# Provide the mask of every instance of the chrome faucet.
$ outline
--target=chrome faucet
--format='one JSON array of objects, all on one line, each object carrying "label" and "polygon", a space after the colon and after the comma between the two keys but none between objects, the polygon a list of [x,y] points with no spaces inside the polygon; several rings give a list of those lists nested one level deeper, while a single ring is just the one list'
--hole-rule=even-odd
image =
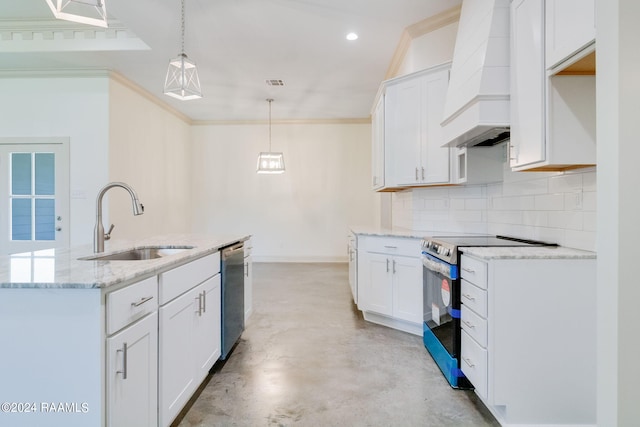
[{"label": "chrome faucet", "polygon": [[103,187],[98,194],[96,204],[96,224],[94,230],[94,241],[93,248],[95,253],[104,252],[104,241],[110,239],[110,235],[115,225],[111,224],[109,231],[105,234],[102,222],[102,200],[105,193],[110,189],[114,187],[121,187],[128,191],[132,199],[133,207],[133,214],[137,216],[144,213],[144,207],[140,202],[136,193],[130,186],[122,182],[111,182]]}]

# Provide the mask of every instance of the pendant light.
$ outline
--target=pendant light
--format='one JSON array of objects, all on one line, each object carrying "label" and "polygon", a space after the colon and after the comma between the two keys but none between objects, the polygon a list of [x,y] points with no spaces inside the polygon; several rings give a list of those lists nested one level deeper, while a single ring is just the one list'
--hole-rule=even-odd
[{"label": "pendant light", "polygon": [[257,174],[279,174],[284,173],[285,169],[283,153],[281,152],[271,152],[271,104],[274,99],[267,99],[269,106],[269,152],[260,152],[257,163]]},{"label": "pendant light", "polygon": [[196,64],[188,58],[184,51],[185,27],[185,0],[182,0],[181,19],[181,53],[175,58],[170,61],[169,64],[165,81],[164,92],[167,95],[182,100],[189,100],[202,98],[202,93],[197,71]]},{"label": "pendant light", "polygon": [[56,18],[59,19],[85,24],[106,28],[108,27],[105,0],[45,0]]}]

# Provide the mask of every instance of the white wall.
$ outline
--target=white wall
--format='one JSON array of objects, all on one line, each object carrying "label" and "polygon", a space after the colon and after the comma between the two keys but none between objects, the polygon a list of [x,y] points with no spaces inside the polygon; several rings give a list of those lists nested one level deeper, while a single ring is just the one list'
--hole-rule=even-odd
[{"label": "white wall", "polygon": [[197,178],[193,184],[193,231],[221,234],[236,233],[249,233],[253,235],[253,254],[256,261],[345,261],[348,226],[356,224],[373,225],[375,195],[370,189],[371,163],[370,124],[272,124],[272,150],[284,152],[286,172],[280,175],[256,175],[257,154],[261,151],[268,151],[268,124],[251,124],[246,125],[202,125],[193,127],[192,175]]},{"label": "white wall", "polygon": [[70,137],[70,185],[71,189],[70,212],[70,245],[78,245],[92,242],[95,219],[95,196],[99,188],[108,180],[108,79],[105,72],[104,75],[89,77],[76,76],[70,77],[19,77],[0,78],[0,137]]},{"label": "white wall", "polygon": [[191,201],[190,134],[190,125],[121,81],[111,78],[109,86],[109,181],[122,181],[133,187],[145,207],[145,214],[133,217],[131,199],[125,190],[118,188],[110,189],[103,200],[109,203],[108,216],[103,220],[106,230],[111,222],[116,226],[112,234],[113,240],[142,238],[161,234],[190,232]]}]

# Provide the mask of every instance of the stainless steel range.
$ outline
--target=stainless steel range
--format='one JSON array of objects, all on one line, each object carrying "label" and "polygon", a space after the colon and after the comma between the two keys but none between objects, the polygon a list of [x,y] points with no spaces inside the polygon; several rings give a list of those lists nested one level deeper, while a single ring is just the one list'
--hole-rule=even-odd
[{"label": "stainless steel range", "polygon": [[460,369],[460,348],[461,344],[460,313],[461,302],[459,273],[460,267],[460,249],[466,247],[490,247],[555,246],[555,244],[538,241],[502,236],[476,235],[462,235],[458,236],[442,236],[426,237],[422,242],[422,258],[424,267],[423,282],[423,308],[424,312],[423,335],[424,344],[453,388],[473,388]]}]

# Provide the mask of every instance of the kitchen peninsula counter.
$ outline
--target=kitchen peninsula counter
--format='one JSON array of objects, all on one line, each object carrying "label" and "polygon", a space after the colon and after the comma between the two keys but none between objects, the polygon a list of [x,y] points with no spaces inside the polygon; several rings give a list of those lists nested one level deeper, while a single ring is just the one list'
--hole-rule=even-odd
[{"label": "kitchen peninsula counter", "polygon": [[84,260],[78,258],[94,256],[91,245],[79,246],[66,249],[52,249],[29,252],[0,257],[0,288],[63,288],[86,289],[107,288],[119,285],[125,285],[163,272],[215,252],[228,245],[249,239],[250,235],[226,236],[213,236],[194,234],[173,234],[132,241],[106,242],[104,254],[123,251],[133,248],[164,245],[175,247],[193,246],[194,247],[175,254],[147,260],[124,261]]}]

